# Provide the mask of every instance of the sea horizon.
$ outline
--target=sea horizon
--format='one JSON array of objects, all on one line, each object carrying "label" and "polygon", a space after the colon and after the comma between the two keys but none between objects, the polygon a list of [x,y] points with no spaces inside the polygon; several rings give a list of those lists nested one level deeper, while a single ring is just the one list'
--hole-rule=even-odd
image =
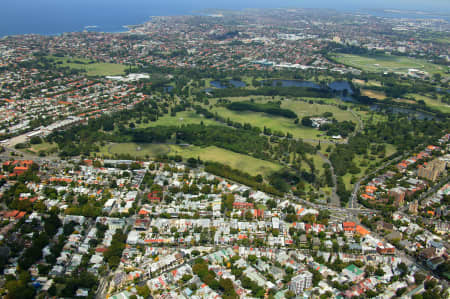
[{"label": "sea horizon", "polygon": [[[330,0],[320,0],[316,2],[308,1],[281,0],[275,4],[271,1],[258,1],[252,0],[242,1],[232,0],[224,3],[213,0],[212,1],[200,0],[188,2],[179,0],[168,0],[163,3],[153,3],[140,0],[131,0],[126,2],[99,0],[91,2],[84,0],[75,1],[69,0],[63,3],[55,0],[41,0],[37,3],[27,0],[19,0],[15,2],[8,0],[2,5],[4,9],[0,13],[0,37],[29,34],[50,35],[58,35],[70,32],[81,32],[90,26],[98,26],[88,31],[119,33],[129,31],[123,26],[142,24],[150,20],[151,16],[195,15],[200,11],[211,10],[240,10],[254,8],[271,9],[282,8],[329,9],[344,12],[355,12],[372,14],[377,16],[390,17],[429,18],[441,18],[450,22],[450,4],[443,4],[443,9],[438,10],[436,6],[409,5],[407,9],[396,6],[378,6],[374,3],[370,4],[358,3],[353,0],[343,0],[338,7],[335,2]],[[401,13],[389,13],[384,10],[405,10]],[[425,12],[428,14],[416,14],[409,12]]]}]

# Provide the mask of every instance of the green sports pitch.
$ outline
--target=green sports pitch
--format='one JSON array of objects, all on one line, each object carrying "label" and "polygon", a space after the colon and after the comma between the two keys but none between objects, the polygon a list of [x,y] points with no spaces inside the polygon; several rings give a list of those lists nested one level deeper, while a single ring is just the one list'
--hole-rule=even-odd
[{"label": "green sports pitch", "polygon": [[366,56],[346,54],[334,54],[333,57],[337,62],[360,69],[364,71],[373,72],[389,72],[408,73],[409,69],[414,69],[427,72],[431,75],[438,73],[443,75],[448,69],[448,67],[431,63],[425,60],[402,56],[386,55]]}]

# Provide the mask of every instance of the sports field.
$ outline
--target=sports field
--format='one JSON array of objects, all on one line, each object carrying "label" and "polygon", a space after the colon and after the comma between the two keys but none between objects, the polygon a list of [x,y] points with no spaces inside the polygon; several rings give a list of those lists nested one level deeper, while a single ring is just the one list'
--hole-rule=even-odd
[{"label": "sports field", "polygon": [[176,116],[171,116],[167,114],[161,117],[157,121],[146,123],[136,124],[137,128],[141,128],[159,126],[178,126],[192,124],[200,124],[202,121],[206,125],[220,125],[220,123],[212,119],[208,119],[198,114],[193,111],[184,111],[176,113]]},{"label": "sports field", "polygon": [[183,146],[163,144],[148,144],[126,143],[116,143],[103,146],[100,150],[100,155],[111,156],[125,154],[144,159],[148,159],[157,157],[161,155],[172,155],[170,156],[180,155],[184,159],[200,157],[201,160],[218,162],[254,175],[260,174],[266,176],[275,171],[280,170],[282,166],[272,162],[266,161],[213,146],[204,147],[192,146]]},{"label": "sports field", "polygon": [[144,158],[155,157],[166,154],[170,153],[170,146],[163,144],[148,144],[126,143],[116,143],[110,144],[104,146],[100,148],[100,154],[103,155],[110,156],[126,154],[130,155],[133,157]]},{"label": "sports field", "polygon": [[31,145],[31,146],[29,149],[30,151],[37,154],[38,153],[42,152],[47,154],[50,153],[56,152],[58,149],[58,145],[55,143],[42,142],[44,143]]},{"label": "sports field", "polygon": [[428,72],[430,74],[436,74],[434,73],[444,74],[449,67],[433,64],[421,59],[399,56],[377,55],[379,56],[365,56],[346,54],[334,54],[334,58],[340,63],[360,69],[364,71],[375,72],[391,72],[408,73],[408,69],[415,69]]},{"label": "sports field", "polygon": [[64,67],[68,67],[74,69],[85,70],[88,76],[98,76],[119,75],[123,75],[126,68],[126,66],[121,64],[107,63],[91,63],[91,61],[87,59],[80,58],[76,58],[60,57],[51,56],[50,58],[54,59],[56,62],[60,62],[59,66]]}]

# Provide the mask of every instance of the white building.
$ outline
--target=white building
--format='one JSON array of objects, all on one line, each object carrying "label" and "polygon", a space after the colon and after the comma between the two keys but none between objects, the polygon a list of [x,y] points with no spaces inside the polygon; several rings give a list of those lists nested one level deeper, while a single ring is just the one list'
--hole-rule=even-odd
[{"label": "white building", "polygon": [[301,293],[312,286],[312,282],[313,274],[307,271],[305,271],[292,278],[291,283],[289,287],[289,290],[293,292],[297,295]]}]

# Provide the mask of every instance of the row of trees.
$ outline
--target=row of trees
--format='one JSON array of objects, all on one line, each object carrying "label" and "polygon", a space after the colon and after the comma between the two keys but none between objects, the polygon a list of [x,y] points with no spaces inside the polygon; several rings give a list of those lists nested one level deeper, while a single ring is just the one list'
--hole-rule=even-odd
[{"label": "row of trees", "polygon": [[273,115],[278,116],[295,119],[297,117],[296,113],[291,110],[287,109],[282,109],[279,104],[273,103],[256,103],[245,101],[241,102],[233,102],[227,105],[226,107],[231,110],[238,111],[247,111],[262,112]]},{"label": "row of trees", "polygon": [[216,162],[208,162],[205,166],[205,171],[209,172],[218,176],[224,177],[251,187],[255,188],[274,195],[282,196],[283,191],[275,187],[263,183],[263,179],[261,175],[253,176],[249,174],[244,172]]},{"label": "row of trees", "polygon": [[122,232],[120,231],[116,231],[116,232],[113,236],[111,243],[107,250],[104,254],[104,257],[111,269],[115,269],[120,263],[120,259],[122,255],[122,252],[125,248],[126,240],[127,236]]},{"label": "row of trees", "polygon": [[235,97],[258,96],[274,96],[297,97],[303,97],[326,98],[333,96],[330,90],[324,89],[319,89],[304,87],[269,87],[265,86],[254,89],[230,88],[216,89],[212,91],[214,97]]},{"label": "row of trees", "polygon": [[222,297],[228,299],[236,299],[239,297],[236,293],[234,289],[233,283],[230,278],[225,279],[221,278],[218,280],[214,271],[208,269],[208,263],[201,258],[197,258],[194,263],[192,268],[194,274],[198,275],[200,279],[212,289],[216,291],[220,291],[222,293]]},{"label": "row of trees", "polygon": [[177,126],[148,128],[137,130],[131,130],[127,132],[134,142],[167,142],[173,135],[179,143],[187,143],[199,146],[209,146],[213,145],[239,153],[248,154],[258,158],[267,159],[268,155],[263,152],[270,151],[270,145],[267,137],[256,135],[250,131],[242,129],[236,129],[220,126],[206,126],[194,124],[178,127]]}]

